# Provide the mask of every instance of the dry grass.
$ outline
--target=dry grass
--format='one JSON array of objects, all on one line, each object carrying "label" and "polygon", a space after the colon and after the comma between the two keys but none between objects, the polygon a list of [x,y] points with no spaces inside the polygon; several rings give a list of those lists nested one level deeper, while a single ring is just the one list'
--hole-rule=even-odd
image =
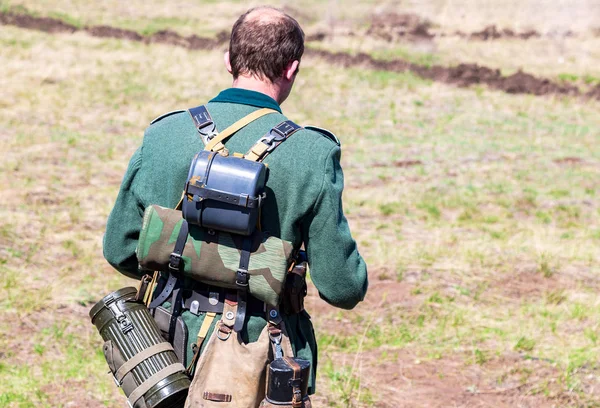
[{"label": "dry grass", "polygon": [[[317,406],[597,406],[600,306],[598,299],[600,232],[598,203],[600,163],[600,103],[579,100],[508,95],[480,88],[465,90],[427,82],[409,75],[333,67],[308,58],[284,112],[302,124],[315,123],[332,129],[342,140],[346,180],[345,207],[360,248],[370,267],[371,288],[365,303],[349,313],[327,307],[312,291],[307,303],[319,336],[320,353]],[[200,104],[230,83],[218,52],[191,52],[181,48],[93,38],[85,35],[51,35],[2,26],[0,38],[0,238],[0,405],[11,407],[122,406],[122,400],[109,377],[99,348],[100,338],[88,321],[87,310],[102,295],[133,282],[113,272],[101,257],[101,235],[129,156],[140,142],[144,127],[159,113]],[[139,24],[147,16],[177,16],[178,10],[139,5],[130,18]],[[107,18],[129,6],[122,2],[91,5],[89,18]],[[79,10],[75,2],[26,6],[38,10]],[[213,80],[200,86],[189,86],[199,71]]]}]

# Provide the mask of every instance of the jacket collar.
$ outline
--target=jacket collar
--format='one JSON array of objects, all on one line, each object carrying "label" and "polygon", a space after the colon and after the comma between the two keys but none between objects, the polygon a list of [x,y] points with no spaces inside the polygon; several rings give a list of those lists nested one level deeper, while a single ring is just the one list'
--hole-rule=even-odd
[{"label": "jacket collar", "polygon": [[281,107],[279,105],[274,99],[267,95],[259,92],[240,88],[230,88],[220,92],[216,97],[208,102],[232,103],[248,105],[263,108],[270,108],[282,113]]}]

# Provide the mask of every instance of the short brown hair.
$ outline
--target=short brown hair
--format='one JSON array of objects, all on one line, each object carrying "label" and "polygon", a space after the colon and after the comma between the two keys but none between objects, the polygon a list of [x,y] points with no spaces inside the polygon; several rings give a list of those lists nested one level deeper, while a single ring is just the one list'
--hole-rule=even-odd
[{"label": "short brown hair", "polygon": [[[232,29],[229,50],[229,56],[234,79],[241,75],[251,75],[274,82],[281,77],[282,73],[288,64],[298,59],[299,62],[304,51],[304,33],[297,21],[282,11],[271,7],[258,7],[249,10],[237,19]],[[262,16],[247,18],[251,13],[261,10],[276,11],[268,16]]]}]

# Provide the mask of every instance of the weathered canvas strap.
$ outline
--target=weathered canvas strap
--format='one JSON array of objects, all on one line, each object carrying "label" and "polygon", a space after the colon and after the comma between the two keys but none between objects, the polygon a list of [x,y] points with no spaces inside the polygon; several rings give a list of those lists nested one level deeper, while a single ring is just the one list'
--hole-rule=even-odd
[{"label": "weathered canvas strap", "polygon": [[114,376],[120,384],[123,379],[129,372],[143,361],[157,354],[168,351],[174,351],[174,350],[171,344],[167,342],[162,342],[149,347],[138,353],[124,363],[116,372]]},{"label": "weathered canvas strap", "polygon": [[160,381],[168,376],[176,373],[185,371],[185,367],[180,363],[175,363],[164,368],[150,377],[139,386],[130,394],[128,399],[131,406],[135,406],[136,402],[149,390]]},{"label": "weathered canvas strap", "polygon": [[238,304],[237,297],[235,294],[227,293],[225,298],[224,307],[221,319],[216,328],[217,332],[217,336],[220,340],[225,341],[229,338],[232,332],[234,327],[237,314]]},{"label": "weathered canvas strap", "polygon": [[222,142],[229,137],[250,123],[260,118],[261,117],[271,113],[278,113],[275,110],[267,108],[263,108],[255,111],[237,121],[211,139],[205,146],[205,150],[214,151],[226,156],[229,153]]}]

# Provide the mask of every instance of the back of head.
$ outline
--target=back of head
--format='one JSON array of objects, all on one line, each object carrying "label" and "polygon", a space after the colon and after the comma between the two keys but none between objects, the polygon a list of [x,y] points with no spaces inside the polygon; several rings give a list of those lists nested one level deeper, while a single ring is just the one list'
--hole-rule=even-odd
[{"label": "back of head", "polygon": [[264,80],[268,80],[273,83],[280,77],[288,64],[296,60],[300,61],[304,50],[304,33],[296,20],[282,11],[271,7],[259,7],[248,10],[235,23],[232,30],[229,51],[229,56],[232,74],[235,80],[238,76],[252,76]]}]

